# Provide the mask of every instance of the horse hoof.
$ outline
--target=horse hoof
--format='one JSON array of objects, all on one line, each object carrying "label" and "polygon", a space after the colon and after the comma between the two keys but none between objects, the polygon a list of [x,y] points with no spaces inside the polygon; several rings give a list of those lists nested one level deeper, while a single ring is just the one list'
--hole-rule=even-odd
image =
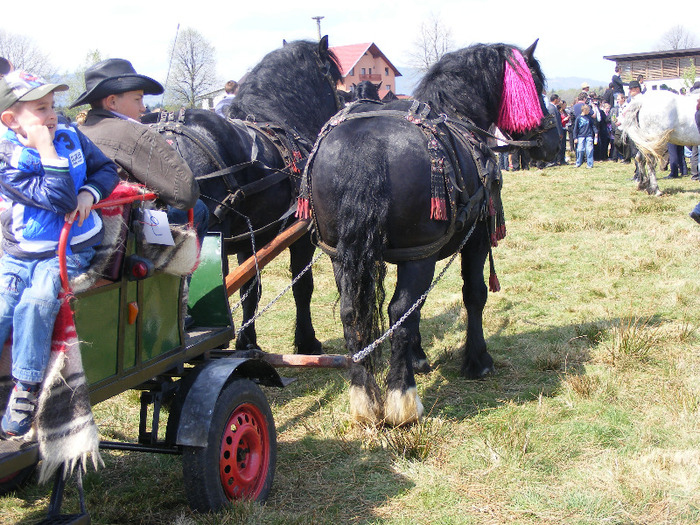
[{"label": "horse hoof", "polygon": [[403,392],[398,389],[393,389],[388,391],[385,405],[385,423],[391,426],[401,426],[416,423],[423,416],[424,408],[418,395],[416,387],[412,387]]},{"label": "horse hoof", "polygon": [[359,423],[372,426],[377,425],[384,417],[382,404],[380,400],[369,396],[365,389],[352,385],[349,392],[350,402],[350,410],[352,418]]},{"label": "horse hoof", "polygon": [[307,348],[302,349],[297,346],[295,353],[302,355],[326,355],[322,345],[319,341],[315,341],[315,343]]},{"label": "horse hoof", "polygon": [[414,373],[419,374],[428,374],[432,372],[432,368],[427,359],[422,359],[418,360],[413,360],[413,367]]}]

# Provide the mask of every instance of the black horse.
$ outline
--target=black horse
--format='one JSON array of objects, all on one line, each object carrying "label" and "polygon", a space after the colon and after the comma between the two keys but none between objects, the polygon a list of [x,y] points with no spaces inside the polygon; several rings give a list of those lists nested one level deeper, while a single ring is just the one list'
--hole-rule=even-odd
[{"label": "black horse", "polygon": [[[187,162],[199,182],[201,198],[211,211],[210,231],[222,231],[227,254],[237,254],[240,263],[273,238],[293,219],[304,160],[322,126],[340,108],[335,87],[341,76],[337,60],[328,47],[328,40],[325,36],[320,42],[297,41],[289,43],[265,56],[246,76],[240,84],[234,101],[228,109],[229,119],[224,119],[207,110],[187,110],[155,125],[173,144]],[[297,352],[307,354],[322,353],[321,343],[316,338],[311,319],[310,302],[313,289],[313,276],[310,270],[292,286],[297,309],[295,344]],[[290,246],[290,269],[293,276],[298,275],[312,260],[314,248],[308,234]],[[254,278],[241,289],[244,324],[254,317],[259,299],[260,286]],[[254,323],[250,323],[239,335],[236,342],[236,349],[258,349]]]},{"label": "black horse", "polygon": [[[533,55],[535,44],[524,51],[505,44],[477,45],[446,55],[430,69],[414,93],[415,101],[400,101],[382,105],[362,103],[349,107],[332,118],[322,132],[308,165],[307,194],[310,198],[319,245],[331,255],[340,298],[340,312],[347,349],[359,361],[350,367],[350,410],[356,420],[400,425],[420,419],[423,409],[415,388],[414,363],[426,367],[419,329],[421,297],[431,284],[436,262],[461,250],[463,301],[469,314],[462,374],[469,378],[480,378],[493,370],[493,360],[487,352],[482,326],[482,312],[488,295],[482,272],[492,244],[505,235],[500,198],[500,172],[495,157],[480,136],[495,122],[503,131],[511,131],[513,140],[529,141],[532,157],[551,161],[558,150],[559,136],[541,98],[545,79]],[[385,401],[374,378],[373,354],[360,353],[376,339],[383,315],[385,261],[397,264],[397,286],[388,308],[393,333]],[[401,322],[396,322],[416,304],[416,308]],[[512,117],[525,106],[529,114]]]}]

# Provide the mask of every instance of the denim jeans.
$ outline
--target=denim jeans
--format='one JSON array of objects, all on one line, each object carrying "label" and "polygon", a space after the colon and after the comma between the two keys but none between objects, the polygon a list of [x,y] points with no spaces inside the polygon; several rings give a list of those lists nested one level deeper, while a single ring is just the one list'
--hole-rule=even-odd
[{"label": "denim jeans", "polygon": [[584,154],[588,167],[593,167],[594,137],[579,137],[577,142],[576,157],[576,167],[582,166],[584,159]]},{"label": "denim jeans", "polygon": [[[53,328],[60,305],[58,298],[61,286],[57,256],[46,259],[21,259],[5,254],[0,259],[0,341],[6,342],[12,328],[12,375],[16,380],[35,383],[41,383],[49,359]],[[95,253],[93,248],[89,248],[67,256],[68,276],[72,278],[86,271]]]}]

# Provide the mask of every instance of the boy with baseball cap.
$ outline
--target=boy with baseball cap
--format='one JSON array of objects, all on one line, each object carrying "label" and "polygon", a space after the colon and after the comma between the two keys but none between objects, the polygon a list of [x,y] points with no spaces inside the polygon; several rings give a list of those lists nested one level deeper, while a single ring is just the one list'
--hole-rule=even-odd
[{"label": "boy with baseball cap", "polygon": [[12,374],[15,384],[0,426],[5,436],[22,436],[30,430],[36,409],[37,395],[48,363],[53,327],[60,304],[58,297],[61,288],[56,252],[60,232],[65,221],[79,220],[71,227],[67,260],[69,277],[74,277],[86,270],[94,254],[93,246],[99,243],[103,234],[103,225],[99,214],[91,210],[91,206],[111,193],[119,181],[115,165],[81,133],[72,127],[59,124],[54,107],[54,92],[68,90],[65,84],[50,84],[38,77],[24,71],[13,71],[0,79],[0,120],[7,129],[0,138],[0,193],[12,203],[11,208],[0,215],[3,232],[2,246],[4,254],[0,259],[0,349],[12,330]]}]

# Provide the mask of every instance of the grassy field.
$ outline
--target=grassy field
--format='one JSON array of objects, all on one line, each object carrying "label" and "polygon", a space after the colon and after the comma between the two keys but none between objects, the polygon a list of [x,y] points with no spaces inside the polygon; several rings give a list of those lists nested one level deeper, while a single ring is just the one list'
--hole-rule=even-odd
[{"label": "grassy field", "polygon": [[[700,197],[700,184],[686,178],[659,182],[665,196],[654,198],[634,190],[630,165],[597,162],[593,169],[562,167],[504,174],[504,202],[509,235],[493,253],[503,291],[489,296],[484,317],[487,343],[496,363],[496,373],[483,381],[468,381],[458,375],[465,325],[458,264],[450,268],[423,308],[422,338],[434,371],[418,378],[418,389],[429,416],[411,429],[365,429],[349,422],[346,378],[340,371],[281,370],[298,381],[283,390],[266,389],[278,430],[278,460],[274,486],[266,505],[241,504],[217,515],[197,515],[188,510],[179,458],[120,452],[104,453],[106,468],[87,476],[85,484],[93,523],[262,524],[695,524],[700,523],[700,227],[687,216]],[[315,265],[316,292],[312,303],[317,332],[329,353],[344,353],[334,284],[327,256]],[[136,438],[138,414],[137,395],[129,392],[94,408],[103,435],[108,439]],[[291,353],[293,312],[291,297],[285,297],[258,323],[260,343],[267,351]],[[31,485],[0,500],[0,522],[31,523],[41,518],[51,487]],[[264,270],[264,304],[289,282],[285,256]],[[75,492],[70,489],[67,506],[75,508]]]}]

